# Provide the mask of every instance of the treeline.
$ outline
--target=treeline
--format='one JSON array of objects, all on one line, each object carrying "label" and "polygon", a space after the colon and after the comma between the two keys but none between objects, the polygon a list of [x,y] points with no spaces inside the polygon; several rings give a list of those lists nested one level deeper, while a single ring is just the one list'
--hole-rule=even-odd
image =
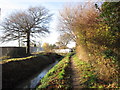
[{"label": "treeline", "polygon": [[119,67],[120,51],[120,24],[120,2],[105,2],[101,4],[102,3],[92,3],[89,2],[85,3],[80,3],[69,5],[67,7],[67,4],[61,12],[60,10],[60,16],[59,31],[63,33],[61,34],[65,34],[65,33],[69,34],[76,43],[76,51],[77,55],[79,58],[80,59],[87,62],[94,66],[97,73],[99,79],[109,82],[113,83],[113,82],[117,84],[119,80],[118,81],[118,76],[119,70],[118,72]]}]

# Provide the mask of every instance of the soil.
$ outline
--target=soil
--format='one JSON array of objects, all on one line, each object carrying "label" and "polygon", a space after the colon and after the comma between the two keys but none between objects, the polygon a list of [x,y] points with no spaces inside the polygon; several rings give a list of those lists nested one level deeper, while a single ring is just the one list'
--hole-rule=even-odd
[{"label": "soil", "polygon": [[70,60],[71,68],[71,77],[72,81],[71,79],[72,83],[71,81],[72,85],[72,90],[79,90],[79,89],[83,87],[81,86],[80,85],[80,81],[79,77],[80,77],[79,73],[81,73],[77,70],[79,69],[76,69],[76,64],[75,64],[73,59],[71,58],[73,57],[70,58],[71,62]]}]

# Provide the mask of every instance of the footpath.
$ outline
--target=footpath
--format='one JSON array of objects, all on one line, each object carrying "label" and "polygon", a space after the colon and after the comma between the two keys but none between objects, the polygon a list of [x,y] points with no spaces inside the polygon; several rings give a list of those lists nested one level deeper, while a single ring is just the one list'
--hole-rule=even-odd
[{"label": "footpath", "polygon": [[72,85],[72,89],[74,90],[82,88],[80,84],[80,77],[79,72],[77,68],[77,65],[75,63],[73,58],[71,56],[70,60],[71,70],[71,77]]}]

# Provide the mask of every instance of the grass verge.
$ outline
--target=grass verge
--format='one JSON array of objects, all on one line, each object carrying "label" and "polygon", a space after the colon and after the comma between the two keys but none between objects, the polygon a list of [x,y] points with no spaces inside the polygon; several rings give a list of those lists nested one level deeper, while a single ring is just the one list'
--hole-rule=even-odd
[{"label": "grass verge", "polygon": [[47,89],[51,89],[55,88],[60,89],[69,89],[70,87],[70,83],[69,79],[70,77],[68,73],[67,72],[70,65],[68,64],[70,64],[70,60],[69,59],[71,54],[67,54],[69,55],[65,55],[67,56],[64,58],[56,65],[50,70],[40,82],[42,84],[38,85],[37,90],[42,89],[40,88],[44,89],[42,88]]},{"label": "grass verge", "polygon": [[[80,77],[79,78],[80,82],[81,81],[80,85],[84,88],[118,88],[117,83],[111,82],[107,82],[102,79],[100,79],[98,73],[95,68],[96,67],[91,66],[93,65],[89,63],[87,63],[79,59],[78,58],[75,54],[73,57],[74,62],[76,65],[76,69],[78,69],[79,73],[78,73]],[[100,69],[99,67],[98,69]]]}]

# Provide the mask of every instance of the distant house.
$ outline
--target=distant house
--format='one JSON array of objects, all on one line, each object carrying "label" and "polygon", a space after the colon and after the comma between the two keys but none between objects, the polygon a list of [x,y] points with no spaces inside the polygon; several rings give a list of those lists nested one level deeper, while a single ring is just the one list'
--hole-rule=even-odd
[{"label": "distant house", "polygon": [[53,50],[57,53],[67,53],[71,52],[71,49],[55,49]]}]

